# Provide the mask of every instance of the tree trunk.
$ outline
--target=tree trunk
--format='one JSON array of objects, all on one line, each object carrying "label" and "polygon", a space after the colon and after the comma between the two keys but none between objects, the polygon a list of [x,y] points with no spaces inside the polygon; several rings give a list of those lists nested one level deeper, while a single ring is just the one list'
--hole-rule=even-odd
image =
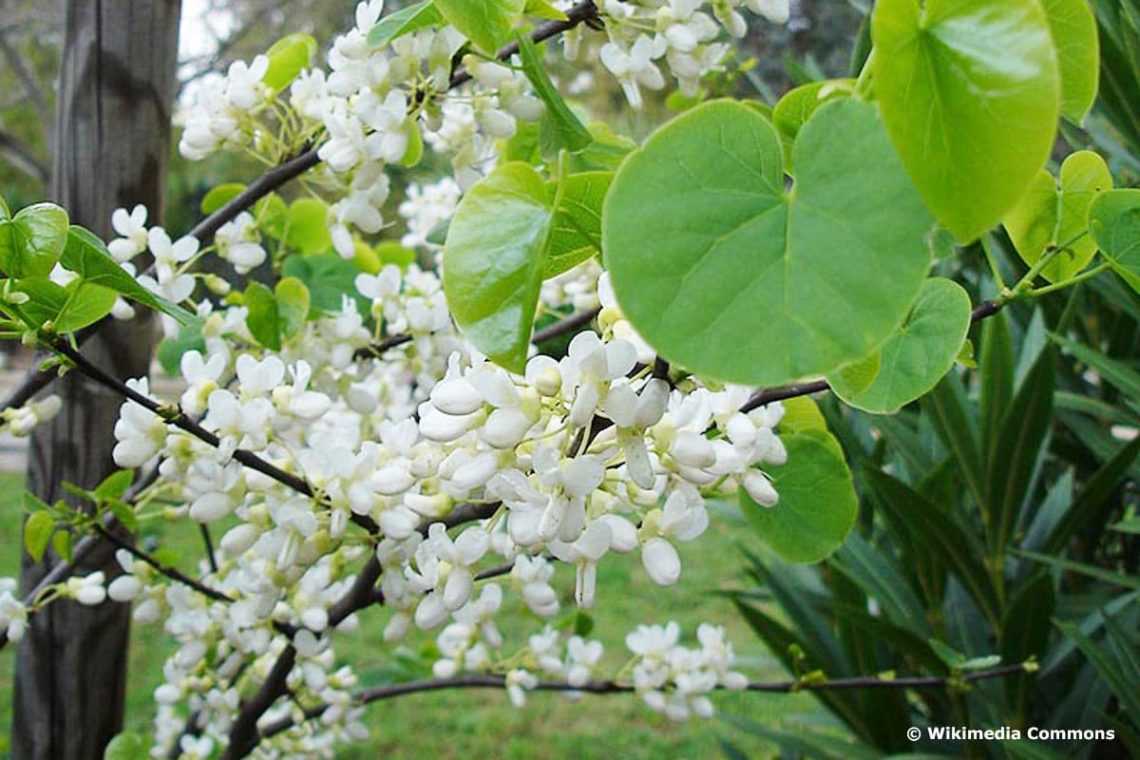
[{"label": "tree trunk", "polygon": [[[169,152],[180,0],[67,0],[65,44],[59,90],[52,189],[52,199],[67,209],[72,219],[106,238],[111,236],[110,217],[115,208],[142,203],[148,207],[150,225],[161,220]],[[130,606],[111,603],[92,609],[60,600],[36,616],[18,651],[12,742],[13,758],[42,760],[101,758],[106,744],[123,726]],[[90,488],[115,469],[111,457],[113,430],[121,400],[72,372],[49,389],[65,401],[60,416],[34,433],[29,453],[28,489],[47,502],[69,497],[60,485],[66,482]],[[151,321],[143,318],[107,326],[84,347],[84,354],[120,379],[146,375],[152,355]],[[25,556],[21,585],[31,589],[58,558],[49,556],[38,565]],[[112,547],[102,547],[75,574],[115,569]]]}]

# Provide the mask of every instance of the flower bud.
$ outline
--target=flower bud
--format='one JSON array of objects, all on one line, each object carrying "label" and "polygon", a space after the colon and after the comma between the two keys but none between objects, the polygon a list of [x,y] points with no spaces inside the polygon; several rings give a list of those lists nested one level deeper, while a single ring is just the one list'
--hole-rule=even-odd
[{"label": "flower bud", "polygon": [[108,596],[115,602],[128,602],[137,597],[141,590],[142,586],[138,579],[131,575],[122,575],[110,583],[107,589]]},{"label": "flower bud", "polygon": [[669,586],[674,584],[679,580],[681,573],[681,565],[679,556],[673,546],[666,539],[652,538],[642,546],[642,560],[645,568],[650,577],[658,586]]},{"label": "flower bud", "polygon": [[430,397],[432,403],[437,409],[445,414],[456,416],[468,415],[477,411],[483,406],[484,400],[482,395],[468,380],[461,378],[445,379],[439,383],[431,390]]},{"label": "flower bud", "polygon": [[778,494],[767,477],[761,472],[757,470],[751,470],[744,476],[743,486],[750,497],[758,504],[765,507],[775,507],[779,499]]}]

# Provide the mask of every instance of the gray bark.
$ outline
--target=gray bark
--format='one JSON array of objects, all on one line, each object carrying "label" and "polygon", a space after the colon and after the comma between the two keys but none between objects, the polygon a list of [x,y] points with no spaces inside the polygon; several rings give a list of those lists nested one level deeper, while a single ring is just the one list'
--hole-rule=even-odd
[{"label": "gray bark", "polygon": [[[113,209],[142,202],[150,208],[149,224],[156,224],[161,218],[169,150],[180,0],[66,0],[66,34],[56,120],[52,199],[67,209],[73,220],[108,238]],[[129,634],[129,606],[109,603],[93,609],[68,602],[56,602],[36,616],[18,651],[12,742],[14,759],[101,759],[106,743],[122,729]],[[113,428],[121,401],[72,372],[50,388],[64,400],[63,413],[35,433],[30,448],[27,488],[47,502],[69,497],[60,485],[67,482],[90,488],[112,471]],[[152,352],[151,321],[140,319],[107,326],[84,346],[84,354],[121,379],[146,375]],[[113,549],[101,547],[76,572],[79,576],[101,569],[114,576]],[[21,586],[32,588],[58,558],[33,563],[25,556]]]}]

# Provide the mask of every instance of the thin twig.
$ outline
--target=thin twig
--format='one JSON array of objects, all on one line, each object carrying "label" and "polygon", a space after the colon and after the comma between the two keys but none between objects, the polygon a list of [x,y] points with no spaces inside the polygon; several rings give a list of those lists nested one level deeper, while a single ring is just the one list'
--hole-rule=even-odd
[{"label": "thin twig", "polygon": [[[1007,677],[1027,672],[1024,665],[1018,664],[949,677],[913,677],[889,679],[876,677],[863,677],[812,682],[808,681],[750,682],[744,690],[771,693],[817,692],[874,689],[915,689],[944,688],[960,684]],[[427,679],[372,688],[357,692],[355,701],[359,706],[410,694],[448,689],[505,688],[506,676],[486,674],[471,674],[449,678]],[[564,681],[539,681],[531,691],[548,691],[599,694],[619,694],[635,692],[633,685],[607,680],[597,680],[578,686],[572,686]],[[297,725],[292,718],[286,717],[266,726],[262,732],[264,739],[281,733]],[[304,710],[304,722],[318,718],[329,708],[327,704]]]}]

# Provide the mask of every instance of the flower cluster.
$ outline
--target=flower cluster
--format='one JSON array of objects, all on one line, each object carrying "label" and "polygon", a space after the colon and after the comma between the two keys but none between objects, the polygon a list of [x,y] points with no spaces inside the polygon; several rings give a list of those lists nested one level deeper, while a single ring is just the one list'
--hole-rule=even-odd
[{"label": "flower cluster", "polygon": [[[496,143],[542,115],[542,105],[517,67],[467,54],[461,62],[472,82],[453,90],[453,59],[466,40],[451,26],[423,28],[372,49],[365,38],[382,13],[383,0],[358,5],[354,28],[334,41],[326,70],[303,71],[284,95],[265,86],[267,60],[233,64],[221,86],[203,92],[187,119],[181,150],[193,159],[236,145],[272,155],[299,140],[320,139],[316,186],[327,194],[330,244],[345,259],[357,258],[363,236],[381,232],[392,164],[413,165],[423,144],[450,156],[454,177],[410,188],[399,210],[408,230],[402,243],[423,255],[421,262],[364,267],[336,307],[322,306],[269,349],[250,332],[251,305],[224,296],[229,285],[191,270],[201,256],[214,252],[244,275],[268,261],[261,212],[240,214],[219,229],[210,247],[147,225],[146,208],[116,211],[110,252],[130,272],[133,258],[148,250],[156,263],[139,281],[174,302],[196,302],[202,341],[180,356],[181,398],[122,404],[113,457],[121,468],[157,468],[158,478],[138,495],[135,510],[194,521],[220,534],[215,556],[203,559],[191,585],[121,551],[116,576],[67,581],[57,592],[85,604],[132,601],[137,622],[160,623],[177,645],[157,690],[156,753],[204,756],[227,743],[242,696],[264,683],[279,662],[288,660],[287,694],[260,716],[259,728],[279,726],[257,749],[264,757],[319,756],[364,734],[355,674],[336,657],[336,634],[362,625],[360,610],[381,603],[388,611],[381,637],[391,643],[430,630],[440,655],[430,666],[437,679],[473,672],[501,676],[513,704],[548,679],[564,684],[571,695],[602,676],[603,645],[553,627],[563,606],[591,607],[599,595],[598,565],[614,554],[634,554],[653,583],[669,587],[683,576],[678,544],[698,538],[710,524],[706,499],[746,490],[759,504],[774,505],[779,496],[762,469],[787,459],[777,429],[784,411],[779,403],[741,413],[750,389],[717,384],[668,368],[622,315],[600,263],[590,260],[543,285],[541,310],[599,310],[596,329],[584,328],[555,356],[533,347],[523,373],[512,373],[489,361],[455,330],[428,239],[452,215],[462,191],[494,165]],[[598,3],[607,25],[595,51],[636,104],[642,86],[663,86],[662,62],[688,91],[727,54],[716,21],[738,35],[736,0],[641,0]],[[632,686],[651,707],[675,719],[711,714],[710,690],[744,686],[720,628],[701,626],[699,650],[681,647],[676,624],[630,634]],[[521,653],[509,654],[495,619],[507,608],[533,615],[538,629]],[[22,632],[23,607],[0,587],[0,618],[13,638]],[[205,434],[174,426],[161,406],[195,420]],[[787,4],[747,0],[751,9],[777,19]],[[153,399],[148,381],[137,378],[129,388]],[[568,37],[568,53],[587,39],[579,28]],[[194,738],[183,734],[190,715],[196,722]],[[319,704],[319,727],[305,724]]]},{"label": "flower cluster", "polygon": [[[462,57],[462,67],[472,76],[469,84],[452,89],[454,59],[467,40],[452,25],[422,27],[374,48],[368,44],[368,34],[384,13],[384,0],[368,0],[357,5],[354,27],[336,39],[327,55],[327,67],[304,70],[288,87],[289,103],[264,83],[270,61],[262,55],[249,62],[236,61],[216,86],[204,88],[183,118],[185,127],[179,150],[189,159],[200,160],[220,149],[242,147],[283,157],[322,132],[328,137],[319,146],[325,189],[336,198],[327,211],[335,248],[345,259],[354,257],[356,232],[373,236],[386,226],[382,209],[391,192],[386,168],[417,163],[424,144],[450,157],[455,183],[408,193],[409,202],[424,210],[400,212],[412,221],[404,245],[422,244],[431,228],[432,209],[455,202],[459,188],[466,189],[492,169],[497,161],[495,142],[514,136],[520,122],[537,122],[545,110],[515,60],[500,62],[469,54]],[[673,75],[682,91],[693,96],[705,76],[721,69],[730,50],[722,32],[738,38],[747,31],[740,5],[777,24],[788,20],[788,0],[606,0],[597,4],[606,32],[605,38],[588,36],[580,26],[563,35],[566,58],[597,58],[619,80],[632,106],[641,107],[641,87],[658,90],[666,86],[662,66]],[[248,218],[238,218],[219,234],[219,252],[243,272],[264,260]],[[572,0],[559,0],[552,5],[563,11],[571,9]]]},{"label": "flower cluster", "polygon": [[626,644],[635,657],[632,673],[634,687],[650,708],[676,721],[684,721],[692,715],[710,718],[715,709],[707,696],[718,687],[730,690],[743,690],[749,683],[744,675],[731,669],[735,660],[734,647],[724,638],[724,629],[704,623],[698,629],[699,650],[679,645],[680,627],[673,621],[663,626],[641,626],[626,637]]}]

